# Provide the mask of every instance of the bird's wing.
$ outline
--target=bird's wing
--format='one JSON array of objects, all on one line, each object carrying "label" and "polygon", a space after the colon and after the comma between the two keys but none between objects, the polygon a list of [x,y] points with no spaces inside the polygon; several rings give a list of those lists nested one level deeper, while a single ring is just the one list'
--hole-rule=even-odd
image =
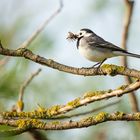
[{"label": "bird's wing", "polygon": [[95,48],[103,49],[103,48],[108,50],[109,52],[109,50],[113,51],[117,51],[127,53],[127,51],[109,42],[108,42],[101,38],[96,39],[94,41],[92,40],[93,41],[89,40],[89,45],[93,47],[93,48],[97,47]]}]

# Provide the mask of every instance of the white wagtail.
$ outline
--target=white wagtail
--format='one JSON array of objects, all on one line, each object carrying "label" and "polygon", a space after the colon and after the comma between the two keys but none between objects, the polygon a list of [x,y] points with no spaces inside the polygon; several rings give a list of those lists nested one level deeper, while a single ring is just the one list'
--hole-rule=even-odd
[{"label": "white wagtail", "polygon": [[98,63],[93,66],[98,65],[100,66],[107,58],[109,58],[119,56],[128,56],[133,57],[140,58],[140,55],[131,53],[105,40],[97,35],[92,31],[89,29],[83,28],[85,29],[81,29],[78,33],[75,34],[71,32],[69,32],[67,39],[77,40],[77,48],[82,55],[86,58],[91,61],[98,62]]}]

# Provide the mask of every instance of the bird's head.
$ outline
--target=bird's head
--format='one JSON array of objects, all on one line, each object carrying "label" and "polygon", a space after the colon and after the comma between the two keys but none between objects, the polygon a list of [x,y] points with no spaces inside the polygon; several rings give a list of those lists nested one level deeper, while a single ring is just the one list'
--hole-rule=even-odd
[{"label": "bird's head", "polygon": [[78,37],[76,38],[88,37],[94,34],[92,30],[84,28],[82,29],[77,33],[75,35]]},{"label": "bird's head", "polygon": [[78,40],[84,37],[87,37],[96,35],[92,30],[85,28],[81,29],[79,32],[75,33],[69,32],[68,33],[67,39],[74,40]]}]

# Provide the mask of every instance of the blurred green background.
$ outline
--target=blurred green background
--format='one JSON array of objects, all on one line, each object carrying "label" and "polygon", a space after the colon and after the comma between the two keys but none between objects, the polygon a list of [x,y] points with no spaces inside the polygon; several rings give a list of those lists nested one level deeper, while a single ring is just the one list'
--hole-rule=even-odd
[{"label": "blurred green background", "polygon": [[[28,48],[32,50],[35,53],[40,55],[57,61],[64,64],[77,67],[88,67],[94,64],[82,57],[78,52],[76,48],[75,42],[67,42],[66,37],[68,31],[76,32],[82,28],[89,28],[105,39],[119,46],[121,43],[124,13],[125,9],[123,0],[81,0],[64,0],[64,6],[61,13],[48,24],[45,29],[32,43]],[[48,107],[57,104],[64,104],[71,100],[83,95],[85,91],[113,89],[124,83],[124,77],[120,76],[112,77],[107,76],[83,77],[61,72],[40,65],[21,58],[11,58],[5,65],[0,67],[0,111],[11,110],[12,105],[16,103],[18,96],[20,86],[29,76],[34,71],[41,67],[42,71],[31,83],[26,89],[24,97],[25,106],[24,111],[30,111],[36,109],[38,104],[44,107]],[[1,0],[0,5],[0,39],[5,47],[15,49],[25,40],[29,37],[32,32],[36,30],[39,25],[56,10],[59,5],[59,1],[55,0],[41,0],[43,1],[35,0]],[[62,140],[92,140],[90,139],[99,140],[138,140],[140,136],[137,128],[134,122],[106,122],[92,127],[79,129],[60,131],[54,131],[42,132],[51,140],[57,140],[58,138]],[[140,46],[139,48],[140,40],[139,38],[140,34],[140,27],[139,29],[140,19],[139,13],[140,5],[140,1],[137,0],[135,4],[132,20],[128,45],[129,51],[140,54]],[[94,103],[82,108],[80,111],[86,111],[121,99],[120,103],[100,111],[114,112],[119,111],[131,112],[131,104],[127,94],[120,98],[116,97],[111,99]],[[18,140],[16,139],[24,140],[25,138],[32,139],[28,132],[17,136],[6,138],[0,138],[0,140]],[[140,61],[135,58],[128,58],[130,68],[140,69]],[[106,61],[108,63],[116,64],[120,65],[120,58],[113,58]],[[0,56],[1,61],[5,56]],[[137,93],[138,100],[140,98]]]}]

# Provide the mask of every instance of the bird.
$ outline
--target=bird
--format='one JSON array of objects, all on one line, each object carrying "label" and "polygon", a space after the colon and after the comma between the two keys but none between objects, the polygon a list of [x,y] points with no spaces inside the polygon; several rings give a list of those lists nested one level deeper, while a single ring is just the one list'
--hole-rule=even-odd
[{"label": "bird", "polygon": [[132,53],[129,52],[124,49],[121,48],[105,40],[101,37],[96,34],[91,30],[87,28],[84,28],[79,31],[80,32],[73,34],[75,33],[69,32],[67,39],[70,39],[77,40],[77,49],[79,50],[80,54],[84,56],[87,59],[94,62],[97,62],[93,67],[97,65],[99,65],[99,68],[103,63],[103,62],[109,58],[113,57],[122,56],[128,56],[133,57],[140,58],[140,55]]}]

